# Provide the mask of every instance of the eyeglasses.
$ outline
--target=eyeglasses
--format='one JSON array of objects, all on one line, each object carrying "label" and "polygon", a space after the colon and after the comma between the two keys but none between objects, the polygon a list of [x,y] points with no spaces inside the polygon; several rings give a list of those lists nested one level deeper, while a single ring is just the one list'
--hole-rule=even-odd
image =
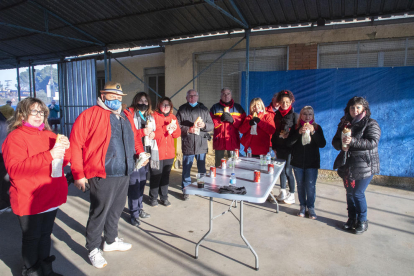
[{"label": "eyeglasses", "polygon": [[31,110],[30,113],[32,116],[38,116],[36,115],[40,114],[40,116],[44,116],[45,114],[45,112],[43,111],[35,110]]}]

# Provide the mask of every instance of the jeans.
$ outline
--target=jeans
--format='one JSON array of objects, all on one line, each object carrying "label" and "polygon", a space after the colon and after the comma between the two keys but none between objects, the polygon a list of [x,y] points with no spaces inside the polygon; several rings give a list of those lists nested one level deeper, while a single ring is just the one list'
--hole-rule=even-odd
[{"label": "jeans", "polygon": [[51,240],[51,234],[53,229],[54,221],[57,213],[57,210],[52,211],[33,215],[17,216],[21,227],[22,233],[22,254],[24,265],[27,269],[31,268],[39,262],[43,260],[50,256]]},{"label": "jeans", "polygon": [[160,160],[159,163],[160,167],[158,170],[151,168],[150,185],[149,197],[150,201],[156,201],[159,194],[161,200],[164,201],[168,199],[168,195],[169,179],[174,159],[175,158]]},{"label": "jeans", "polygon": [[[365,195],[365,191],[373,177],[373,174],[369,177],[364,179],[359,180],[355,180],[355,183],[351,182],[347,184],[345,184],[347,201],[348,217],[352,219],[356,219],[361,222],[367,220],[367,205]],[[344,184],[346,181],[344,178]]]},{"label": "jeans", "polygon": [[292,170],[292,166],[290,165],[291,159],[291,153],[286,153],[277,151],[277,157],[278,159],[282,159],[286,161],[285,165],[280,175],[280,184],[282,189],[286,189],[286,180],[288,181],[290,193],[294,193],[295,191],[295,181]]},{"label": "jeans", "polygon": [[142,167],[137,171],[132,173],[130,177],[130,181],[128,189],[128,206],[130,213],[132,219],[139,217],[140,212],[143,208],[143,196],[146,183],[146,168]]},{"label": "jeans", "polygon": [[314,208],[314,204],[316,196],[316,182],[318,174],[318,169],[314,168],[310,168],[304,169],[293,166],[293,168],[296,179],[298,194],[299,201],[301,206],[304,206],[308,208]]},{"label": "jeans", "polygon": [[196,158],[197,162],[198,173],[206,173],[206,169],[205,165],[206,161],[205,159],[206,157],[206,153],[202,154],[192,155],[183,155],[183,161],[182,182],[182,191],[187,186],[191,184],[191,177],[190,175],[193,162],[194,161],[194,157]]}]

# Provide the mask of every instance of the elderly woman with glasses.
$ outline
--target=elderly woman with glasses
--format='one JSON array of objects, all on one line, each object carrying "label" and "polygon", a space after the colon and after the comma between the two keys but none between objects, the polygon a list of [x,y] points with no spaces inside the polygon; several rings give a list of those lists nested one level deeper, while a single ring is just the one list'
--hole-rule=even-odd
[{"label": "elderly woman with glasses", "polygon": [[169,178],[175,156],[174,138],[178,138],[181,134],[181,130],[178,125],[177,119],[173,112],[173,106],[172,102],[168,97],[164,97],[159,102],[156,110],[153,114],[155,121],[156,128],[155,133],[155,137],[158,147],[159,167],[157,168],[151,166],[150,173],[150,188],[149,197],[151,206],[156,207],[158,204],[157,200],[159,194],[161,204],[167,207],[172,206],[168,199],[168,192]]},{"label": "elderly woman with glasses", "polygon": [[57,140],[57,135],[51,131],[48,121],[49,109],[41,100],[34,98],[26,98],[17,105],[16,111],[10,122],[9,129],[9,134],[2,146],[5,165],[11,181],[10,194],[11,204],[13,211],[17,216],[22,230],[22,254],[24,265],[22,275],[60,275],[53,272],[52,266],[55,256],[50,256],[51,240],[51,235],[58,207],[67,201],[68,185],[61,167],[61,177],[52,177],[52,161],[63,159],[63,168],[70,161],[69,139],[62,135]]}]

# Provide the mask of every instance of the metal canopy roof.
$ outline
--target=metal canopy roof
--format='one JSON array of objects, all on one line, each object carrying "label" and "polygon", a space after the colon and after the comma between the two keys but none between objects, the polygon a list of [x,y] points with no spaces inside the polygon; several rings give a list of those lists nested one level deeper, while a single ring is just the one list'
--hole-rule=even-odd
[{"label": "metal canopy roof", "polygon": [[18,60],[21,67],[42,62],[45,63],[67,57],[102,51],[106,46],[108,50],[153,45],[161,45],[169,39],[228,31],[262,27],[306,24],[313,23],[320,19],[324,19],[328,22],[338,20],[351,20],[355,18],[373,18],[407,13],[414,14],[414,0],[273,0],[142,0],[138,1],[128,0],[84,0],[80,1],[68,0],[64,1],[58,0],[6,0],[0,2],[0,69],[15,68]]}]

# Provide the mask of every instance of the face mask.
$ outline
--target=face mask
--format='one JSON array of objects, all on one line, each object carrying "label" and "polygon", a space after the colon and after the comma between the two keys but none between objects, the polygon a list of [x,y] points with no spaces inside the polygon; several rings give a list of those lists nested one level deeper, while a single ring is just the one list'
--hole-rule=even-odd
[{"label": "face mask", "polygon": [[190,106],[194,107],[199,103],[196,102],[194,103],[190,103],[189,102]]},{"label": "face mask", "polygon": [[113,100],[109,100],[105,99],[105,102],[104,102],[107,107],[112,110],[118,110],[121,106],[122,102],[117,99]]},{"label": "face mask", "polygon": [[138,111],[139,110],[143,112],[147,110],[148,110],[148,105],[144,104],[137,104]]}]

